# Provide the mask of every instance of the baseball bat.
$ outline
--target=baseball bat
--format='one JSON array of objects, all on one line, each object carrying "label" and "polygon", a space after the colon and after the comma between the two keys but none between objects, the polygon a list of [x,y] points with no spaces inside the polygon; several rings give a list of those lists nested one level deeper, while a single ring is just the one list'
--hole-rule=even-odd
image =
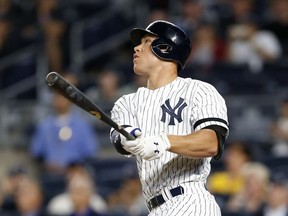
[{"label": "baseball bat", "polygon": [[65,80],[66,79],[56,72],[50,72],[46,77],[46,79],[47,85],[55,90],[67,99],[76,105],[92,115],[96,117],[119,132],[121,134],[127,138],[129,140],[134,140],[135,138],[123,128],[115,122],[82,92],[76,87],[72,84]]}]

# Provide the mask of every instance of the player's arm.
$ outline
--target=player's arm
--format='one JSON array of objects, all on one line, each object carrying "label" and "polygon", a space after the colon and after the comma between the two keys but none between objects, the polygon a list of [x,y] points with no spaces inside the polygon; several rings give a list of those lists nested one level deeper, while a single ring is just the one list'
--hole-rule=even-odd
[{"label": "player's arm", "polygon": [[153,160],[161,157],[166,150],[180,155],[195,158],[213,157],[216,159],[220,158],[228,132],[227,111],[224,99],[220,95],[213,86],[201,83],[198,85],[200,86],[195,98],[192,99],[198,103],[193,104],[191,120],[194,131],[186,135],[174,135],[161,133],[154,136],[137,139],[134,141],[124,143],[125,148],[129,149],[129,146],[137,146],[136,151],[134,153],[147,160]]},{"label": "player's arm", "polygon": [[135,155],[138,155],[142,158],[146,160],[152,160],[160,158],[165,152],[165,151],[169,151],[179,155],[195,158],[199,158],[214,157],[215,159],[219,159],[222,153],[223,148],[226,135],[227,129],[221,126],[215,125],[211,125],[198,131],[192,133],[188,135],[167,135],[163,133],[154,136],[142,138],[131,141],[126,141],[122,142],[123,148]]},{"label": "player's arm", "polygon": [[224,144],[227,134],[227,129],[221,126],[215,125],[211,125],[200,130],[192,133],[188,135],[178,136],[180,135],[169,135],[167,136],[169,140],[170,144],[170,148],[166,150],[174,153],[185,156],[194,158],[198,158],[213,157],[217,159],[221,157],[224,146]]},{"label": "player's arm", "polygon": [[191,134],[180,136],[169,135],[168,138],[170,142],[170,146],[169,151],[178,154],[195,158],[213,157],[216,159],[220,159],[224,146],[224,142],[228,135],[228,131],[227,108],[225,102],[223,98],[213,86],[207,83],[199,82],[197,90],[194,97],[192,101],[196,101],[192,107],[192,112],[191,120],[194,131]]},{"label": "player's arm", "polygon": [[[167,135],[163,133],[154,136],[142,138],[138,138],[132,141],[127,141],[121,142],[122,147],[127,151],[132,153],[134,155],[138,155],[142,158],[146,160],[152,160],[160,158],[165,152],[165,151],[169,151],[179,155],[195,158],[200,158],[213,157],[216,159],[220,158],[224,144],[225,138],[225,134],[227,130],[220,126],[214,125],[208,129],[208,127],[192,133],[188,135]],[[223,136],[221,131],[224,131]]]}]

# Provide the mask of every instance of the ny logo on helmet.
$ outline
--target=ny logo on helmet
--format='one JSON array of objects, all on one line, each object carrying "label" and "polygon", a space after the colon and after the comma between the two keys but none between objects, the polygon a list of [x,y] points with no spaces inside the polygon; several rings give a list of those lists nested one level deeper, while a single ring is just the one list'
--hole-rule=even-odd
[{"label": "ny logo on helmet", "polygon": [[[183,109],[187,106],[187,105],[183,98],[179,98],[179,100],[175,107],[173,109],[170,104],[170,100],[168,98],[165,102],[161,107],[162,109],[162,116],[161,120],[162,122],[166,122],[166,114],[170,115],[169,125],[175,125],[175,118],[179,123],[183,121],[182,117],[181,117]],[[177,109],[177,113],[176,111]]]}]

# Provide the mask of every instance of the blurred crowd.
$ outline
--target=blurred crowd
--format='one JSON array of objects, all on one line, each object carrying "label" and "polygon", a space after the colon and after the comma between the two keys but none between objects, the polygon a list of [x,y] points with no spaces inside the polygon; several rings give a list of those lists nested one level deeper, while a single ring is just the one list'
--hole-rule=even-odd
[{"label": "blurred crowd", "polygon": [[[203,1],[193,0],[183,0],[173,4],[168,1],[159,0],[146,3],[149,11],[146,19],[141,21],[144,26],[154,20],[159,19],[165,19],[173,22],[180,26],[189,34],[194,45],[191,57],[189,62],[206,66],[218,62],[227,62],[235,64],[248,64],[253,71],[260,71],[263,63],[272,62],[286,58],[288,54],[287,29],[287,0],[237,0],[233,1],[225,0],[207,0]],[[6,56],[30,44],[36,43],[41,45],[48,55],[50,71],[64,71],[71,63],[69,57],[70,46],[69,41],[70,27],[78,20],[91,16],[100,11],[99,8],[104,7],[103,1],[87,4],[84,8],[85,3],[79,4],[62,0],[31,0],[24,2],[13,0],[0,0],[0,57]],[[129,0],[120,0],[119,2],[125,4]]]},{"label": "blurred crowd", "polygon": [[[215,196],[224,216],[288,216],[288,96],[287,92],[288,76],[288,0],[185,0],[177,1],[153,0],[139,3],[144,4],[147,15],[144,20],[138,20],[144,27],[153,20],[162,19],[168,20],[182,27],[190,36],[192,43],[192,52],[183,75],[193,77],[194,73],[201,78],[214,81],[211,77],[216,76],[221,80],[227,78],[214,73],[215,65],[231,65],[219,69],[229,70],[235,66],[245,66],[245,73],[252,75],[255,80],[268,88],[268,81],[261,76],[266,66],[284,67],[287,73],[282,80],[281,94],[277,108],[271,116],[272,121],[265,133],[270,139],[264,150],[253,142],[245,139],[228,139],[223,156],[219,161],[213,161],[211,173],[206,186]],[[117,176],[108,170],[99,176],[96,170],[104,167],[94,166],[102,149],[111,146],[109,142],[109,127],[100,121],[91,120],[64,98],[55,92],[51,92],[45,104],[51,104],[49,114],[34,125],[31,135],[31,142],[25,150],[36,166],[32,168],[23,164],[15,164],[5,168],[5,172],[1,174],[0,185],[0,216],[95,216],[99,215],[114,216],[140,216],[147,215],[147,210],[141,194],[141,189],[136,170]],[[88,19],[109,5],[110,1],[29,0],[25,1],[15,0],[0,0],[0,63],[24,48],[36,45],[47,60],[47,71],[57,71],[75,85],[79,87],[108,114],[114,103],[121,95],[135,91],[138,87],[145,86],[146,79],[134,76],[130,69],[132,57],[131,44],[127,43],[122,47],[98,59],[94,59],[97,64],[90,63],[79,71],[72,66],[71,57],[71,27],[79,20]],[[14,72],[11,68],[5,69],[0,68],[0,90],[7,88],[19,77],[24,77],[25,73]],[[108,190],[98,182],[102,179],[112,179],[120,181]],[[259,124],[254,121],[255,113],[247,117],[252,123],[239,122],[243,128]],[[117,5],[128,5],[129,0],[118,0]],[[248,83],[242,83],[240,91],[245,91]],[[239,85],[240,79],[233,73],[234,81]],[[110,23],[108,27],[116,27],[119,23]],[[251,91],[257,95],[254,85]],[[85,41],[85,46],[89,46],[89,41]],[[37,102],[39,98],[31,97]],[[118,163],[119,167],[126,163]]]}]

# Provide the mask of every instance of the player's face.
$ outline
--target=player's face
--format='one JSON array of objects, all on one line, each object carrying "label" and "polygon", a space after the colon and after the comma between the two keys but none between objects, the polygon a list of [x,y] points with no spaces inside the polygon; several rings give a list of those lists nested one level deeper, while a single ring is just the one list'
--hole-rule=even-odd
[{"label": "player's face", "polygon": [[159,65],[160,61],[153,53],[151,49],[151,46],[152,42],[157,38],[154,36],[150,35],[146,35],[141,39],[141,43],[138,46],[134,47],[134,53],[135,51],[133,58],[134,68],[134,72],[139,75],[148,75],[148,73],[154,70],[152,69]]}]

